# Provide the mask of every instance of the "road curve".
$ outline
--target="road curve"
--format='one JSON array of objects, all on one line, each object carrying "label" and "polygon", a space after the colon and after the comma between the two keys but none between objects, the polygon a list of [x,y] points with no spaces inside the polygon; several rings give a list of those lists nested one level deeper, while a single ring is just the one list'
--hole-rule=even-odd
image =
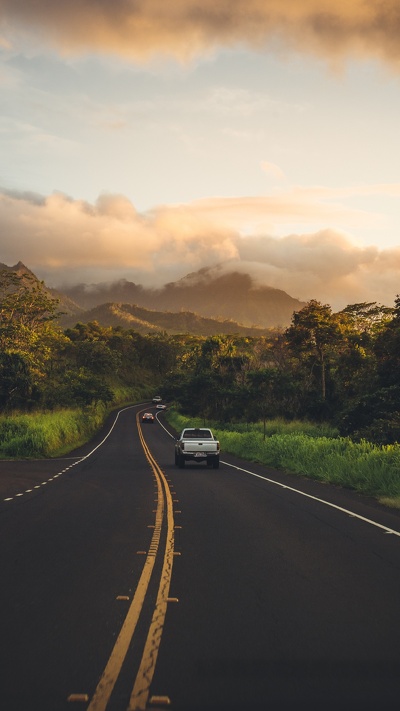
[{"label": "road curve", "polygon": [[[170,427],[136,423],[139,406],[122,410],[95,440],[62,461],[0,463],[0,559],[2,574],[0,597],[2,607],[1,700],[6,711],[63,711],[67,709],[134,711],[144,708],[169,708],[181,711],[234,711],[241,709],[291,709],[305,704],[310,709],[381,709],[397,707],[400,689],[399,601],[400,579],[400,515],[355,494],[222,455],[220,469],[213,471],[200,464],[187,465],[183,471],[175,467]],[[124,636],[123,653],[118,644]]]}]

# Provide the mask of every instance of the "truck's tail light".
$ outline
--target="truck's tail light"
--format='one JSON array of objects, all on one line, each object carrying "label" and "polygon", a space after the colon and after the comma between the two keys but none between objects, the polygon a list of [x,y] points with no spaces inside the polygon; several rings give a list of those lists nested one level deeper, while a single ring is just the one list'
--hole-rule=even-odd
[{"label": "truck's tail light", "polygon": [[181,445],[181,449],[184,450],[184,442],[182,442]]},{"label": "truck's tail light", "polygon": [[217,442],[217,451],[221,450],[220,449],[220,444],[221,443]]}]

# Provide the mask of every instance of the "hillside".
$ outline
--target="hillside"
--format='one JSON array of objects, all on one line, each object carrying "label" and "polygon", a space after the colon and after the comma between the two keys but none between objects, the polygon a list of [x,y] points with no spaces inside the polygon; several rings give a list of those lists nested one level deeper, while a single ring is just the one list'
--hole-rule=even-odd
[{"label": "hillside", "polygon": [[305,303],[290,296],[284,291],[267,286],[259,286],[254,283],[250,275],[236,272],[222,273],[217,267],[212,269],[204,269],[188,275],[179,281],[170,283],[158,289],[149,289],[126,280],[122,280],[109,284],[78,285],[73,287],[63,288],[63,292],[84,309],[90,309],[105,303],[132,304],[148,309],[159,310],[161,304],[163,311],[178,312],[182,310],[191,312],[203,317],[221,320],[232,320],[247,327],[273,328],[289,326],[294,311],[300,310]]},{"label": "hillside", "polygon": [[[77,304],[68,296],[52,288],[47,287],[45,284],[43,286],[44,290],[51,298],[59,300],[59,311],[75,318],[75,321],[79,319],[79,314],[83,311],[82,307]],[[14,272],[26,282],[41,282],[32,271],[28,268],[20,261],[15,265],[10,267],[0,262],[0,271]]]},{"label": "hillside", "polygon": [[[60,323],[64,328],[72,326],[78,321],[85,323],[96,320],[103,326],[120,326],[124,328],[132,328],[142,333],[162,330],[171,333],[189,333],[201,335],[211,335],[217,333],[240,333],[244,335],[259,335],[267,330],[289,326],[294,311],[300,310],[305,304],[281,290],[267,286],[256,285],[250,275],[236,272],[224,273],[220,267],[204,269],[188,275],[179,281],[167,284],[158,289],[152,289],[124,280],[109,284],[79,285],[58,290],[44,286],[47,293],[53,298],[59,299]],[[21,261],[11,268],[0,263],[0,269],[16,272],[20,276],[40,281]]]},{"label": "hillside", "polygon": [[[170,334],[188,333],[194,335],[210,336],[217,334],[239,334],[245,336],[259,336],[266,333],[267,329],[246,327],[231,320],[218,320],[199,316],[191,312],[182,311],[177,313],[166,311],[156,311],[129,304],[107,303],[82,312],[79,316],[79,321],[85,323],[96,321],[103,326],[121,327],[127,329],[133,329],[142,334],[160,331]],[[63,328],[74,326],[77,320],[74,316],[63,316],[60,322]]]}]

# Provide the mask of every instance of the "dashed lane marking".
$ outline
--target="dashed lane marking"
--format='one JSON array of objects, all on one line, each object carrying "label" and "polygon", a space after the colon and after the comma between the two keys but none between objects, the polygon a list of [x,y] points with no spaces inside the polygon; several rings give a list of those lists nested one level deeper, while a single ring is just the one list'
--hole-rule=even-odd
[{"label": "dashed lane marking", "polygon": [[[70,470],[70,469],[91,456],[107,440],[114,428],[121,413],[139,405],[133,405],[124,408],[119,411],[118,412],[109,431],[100,443],[95,447],[85,456],[77,458],[68,457],[62,458],[63,463],[67,460],[73,460],[71,464],[54,475],[54,474],[47,480],[33,487],[36,490],[46,485]],[[27,493],[32,493],[33,490],[29,489],[23,492],[19,492],[9,497],[3,499],[3,502],[11,502]]]}]

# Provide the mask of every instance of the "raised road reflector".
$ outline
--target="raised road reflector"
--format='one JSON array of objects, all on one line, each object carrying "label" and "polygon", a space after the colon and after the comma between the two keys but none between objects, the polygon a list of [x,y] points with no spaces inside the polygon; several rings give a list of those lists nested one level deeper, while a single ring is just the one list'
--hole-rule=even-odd
[{"label": "raised road reflector", "polygon": [[89,701],[89,697],[88,694],[77,693],[73,693],[68,696],[67,701],[70,702],[85,702]]},{"label": "raised road reflector", "polygon": [[154,706],[158,705],[167,706],[171,704],[171,701],[168,696],[152,696],[149,700],[149,704]]}]

